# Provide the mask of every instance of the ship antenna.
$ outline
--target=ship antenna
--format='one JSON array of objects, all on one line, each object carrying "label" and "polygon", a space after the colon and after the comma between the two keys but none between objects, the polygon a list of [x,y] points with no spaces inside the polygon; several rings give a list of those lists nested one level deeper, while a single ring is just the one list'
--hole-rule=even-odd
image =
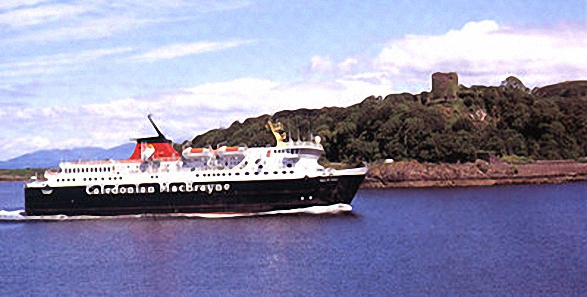
[{"label": "ship antenna", "polygon": [[158,134],[159,137],[164,138],[166,137],[162,134],[162,133],[158,128],[152,119],[152,114],[150,114],[147,116],[149,120]]}]

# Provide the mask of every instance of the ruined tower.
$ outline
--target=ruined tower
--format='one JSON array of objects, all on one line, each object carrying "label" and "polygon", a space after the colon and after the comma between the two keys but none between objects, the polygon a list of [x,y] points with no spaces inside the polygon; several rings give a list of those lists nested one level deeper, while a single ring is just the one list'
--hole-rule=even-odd
[{"label": "ruined tower", "polygon": [[437,72],[432,75],[432,95],[434,99],[442,98],[447,99],[454,99],[457,97],[458,85],[458,76],[456,72],[452,72],[446,73]]}]

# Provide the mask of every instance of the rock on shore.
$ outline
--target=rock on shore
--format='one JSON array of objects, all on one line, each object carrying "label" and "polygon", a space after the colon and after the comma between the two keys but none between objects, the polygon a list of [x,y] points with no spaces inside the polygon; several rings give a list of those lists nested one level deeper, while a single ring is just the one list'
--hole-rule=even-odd
[{"label": "rock on shore", "polygon": [[538,161],[527,164],[511,164],[502,162],[491,164],[478,159],[475,163],[451,164],[420,163],[413,161],[407,161],[376,165],[371,166],[362,188],[429,187],[480,186],[507,184],[548,183],[557,183],[571,181],[587,180],[587,164],[573,161]]}]

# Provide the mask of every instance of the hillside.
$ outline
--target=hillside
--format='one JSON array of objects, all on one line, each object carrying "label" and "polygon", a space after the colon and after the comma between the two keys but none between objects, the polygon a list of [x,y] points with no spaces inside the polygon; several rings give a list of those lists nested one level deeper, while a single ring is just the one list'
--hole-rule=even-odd
[{"label": "hillside", "polygon": [[127,158],[132,154],[135,144],[133,143],[129,143],[109,149],[94,147],[88,147],[62,150],[58,149],[48,150],[42,150],[27,154],[5,161],[0,162],[0,169],[13,169],[36,168],[54,168],[58,166],[61,161],[92,160],[117,159],[123,159]]},{"label": "hillside", "polygon": [[[567,82],[535,89],[531,93],[518,79],[510,77],[499,87],[474,86],[469,88],[460,85],[455,99],[433,98],[430,92],[424,92],[415,95],[406,93],[389,95],[384,98],[368,97],[360,103],[344,108],[301,109],[292,111],[280,111],[273,115],[264,115],[246,120],[242,123],[236,122],[226,129],[212,130],[182,144],[199,147],[221,143],[227,145],[247,144],[251,146],[274,144],[274,140],[264,127],[267,119],[279,120],[284,123],[288,133],[294,139],[309,139],[311,132],[322,137],[327,161],[352,163],[389,158],[397,160],[416,160],[422,162],[473,162],[478,158],[494,154],[498,156],[519,156],[538,160],[573,159],[587,155],[587,81]],[[510,84],[512,80],[517,84]]]}]

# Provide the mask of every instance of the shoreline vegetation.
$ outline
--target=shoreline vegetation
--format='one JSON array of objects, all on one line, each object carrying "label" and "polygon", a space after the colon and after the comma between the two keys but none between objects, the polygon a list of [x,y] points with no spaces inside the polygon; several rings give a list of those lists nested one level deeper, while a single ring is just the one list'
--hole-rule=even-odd
[{"label": "shoreline vegetation", "polygon": [[22,182],[30,180],[31,177],[36,175],[41,180],[46,169],[47,168],[28,168],[24,169],[0,169],[0,182]]},{"label": "shoreline vegetation", "polygon": [[[575,181],[587,181],[587,163],[573,160],[543,160],[522,164],[517,164],[500,161],[489,163],[482,160],[478,160],[473,163],[422,163],[415,161],[401,161],[389,163],[377,163],[368,165],[369,170],[361,188],[412,188],[435,187],[455,187],[488,186],[514,184],[524,184],[559,183]],[[23,182],[27,181],[36,174],[41,180],[45,169],[28,168],[13,170],[0,169],[0,182]]]}]

